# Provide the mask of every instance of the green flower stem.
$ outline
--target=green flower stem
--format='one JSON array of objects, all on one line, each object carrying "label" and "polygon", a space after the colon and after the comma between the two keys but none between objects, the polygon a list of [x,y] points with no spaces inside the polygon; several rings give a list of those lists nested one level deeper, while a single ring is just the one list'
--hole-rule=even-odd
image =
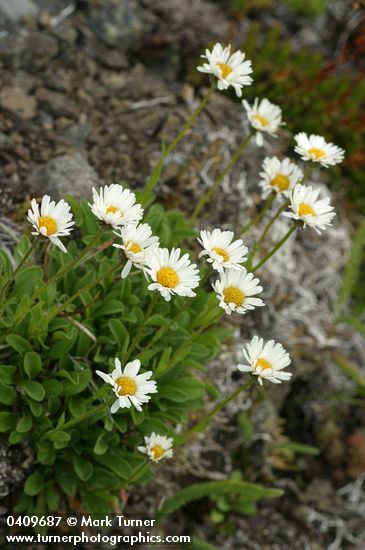
[{"label": "green flower stem", "polygon": [[48,270],[49,272],[49,252],[51,244],[52,244],[50,240],[48,240],[48,244],[47,242],[44,250],[43,269],[43,279],[46,283],[48,281],[49,275]]},{"label": "green flower stem", "polygon": [[252,266],[252,262],[256,253],[264,241],[271,228],[275,222],[280,216],[287,208],[290,203],[290,199],[286,199],[282,205],[278,209],[266,226],[260,237],[254,244],[252,248],[252,252],[250,253],[247,265],[248,269],[250,270]]},{"label": "green flower stem", "polygon": [[224,408],[240,394],[249,388],[250,388],[253,383],[253,379],[250,379],[247,383],[240,387],[225,399],[216,405],[213,409],[188,431],[182,434],[175,439],[175,445],[180,445],[184,443],[195,433],[199,431],[206,426],[209,421],[221,410]]},{"label": "green flower stem", "polygon": [[247,232],[260,221],[268,210],[269,210],[273,203],[275,198],[275,192],[274,193],[273,191],[267,199],[263,207],[253,219],[245,225],[243,226],[239,232],[240,236]]},{"label": "green flower stem", "polygon": [[109,407],[114,400],[113,398],[103,403],[98,406],[93,408],[76,418],[67,422],[64,424],[45,433],[42,439],[48,438],[55,433],[60,431],[64,431],[74,426],[101,412]]},{"label": "green flower stem", "polygon": [[201,211],[206,204],[212,197],[221,183],[224,179],[230,172],[242,155],[244,151],[252,136],[251,131],[242,141],[224,170],[219,174],[212,185],[201,198],[198,203],[193,212],[190,220],[192,224],[194,224]]},{"label": "green flower stem", "polygon": [[123,488],[127,488],[142,472],[144,470],[148,467],[149,463],[148,461],[145,461],[133,471],[130,477],[123,486]]},{"label": "green flower stem", "polygon": [[305,180],[309,179],[311,175],[314,168],[314,163],[308,163],[308,165],[305,170],[304,173],[302,180],[301,179],[300,184],[303,184]]},{"label": "green flower stem", "polygon": [[281,247],[290,237],[293,234],[297,227],[296,225],[293,225],[280,241],[273,247],[269,253],[265,255],[265,256],[257,265],[253,267],[252,272],[254,272],[267,262]]},{"label": "green flower stem", "polygon": [[151,341],[148,342],[146,346],[141,349],[141,353],[153,347],[155,343],[163,337],[166,332],[170,329],[172,325],[178,321],[184,312],[185,312],[189,305],[189,299],[187,299],[181,307],[176,315],[165,324],[159,328],[160,329],[156,332]]},{"label": "green flower stem", "polygon": [[35,249],[37,246],[39,241],[35,238],[32,243],[28,250],[19,263],[15,270],[13,274],[13,279],[14,279],[18,272],[25,263],[31,254]]},{"label": "green flower stem", "polygon": [[216,89],[216,83],[213,83],[209,89],[206,95],[184,125],[182,129],[170,144],[164,149],[158,162],[146,184],[142,196],[142,203],[144,202],[150,193],[152,193],[159,180],[162,168],[165,161],[168,156],[175,148],[195,122],[199,115],[205,107],[208,101]]},{"label": "green flower stem", "polygon": [[88,402],[86,403],[91,403],[104,397],[109,389],[108,387],[104,386],[102,386],[90,397],[86,400]]},{"label": "green flower stem", "polygon": [[[84,258],[100,238],[104,231],[102,231],[95,234],[93,238],[90,242],[80,253],[76,258],[70,262],[66,264],[63,268],[49,279],[45,285],[46,286],[52,282],[58,279],[77,266]],[[94,256],[91,254],[90,258]],[[40,289],[40,293],[43,291]]]},{"label": "green flower stem", "polygon": [[174,354],[174,355],[168,365],[167,370],[173,367],[180,359],[179,357],[181,352],[188,346],[196,340],[200,335],[203,332],[221,318],[224,312],[218,312],[217,315],[197,329],[193,334],[178,347]]},{"label": "green flower stem", "polygon": [[[80,295],[85,291],[91,288],[104,281],[105,281],[105,273],[100,276],[84,286],[75,293],[57,308],[57,310],[50,313],[47,318],[48,323],[54,318],[64,311],[66,307],[70,304]],[[120,268],[119,264],[116,269]]]},{"label": "green flower stem", "polygon": [[35,238],[27,251],[24,255],[14,271],[12,275],[2,289],[0,295],[0,303],[1,305],[3,301],[3,297],[5,296],[7,290],[11,285],[15,279],[17,274],[19,271],[21,269],[37,246],[39,241]]},{"label": "green flower stem", "polygon": [[[188,308],[190,304],[191,299],[187,297],[182,305],[179,309],[178,313],[157,331],[152,339],[141,351],[141,353],[153,347],[156,342],[161,339],[164,335],[171,327],[175,323],[180,319],[183,314]],[[207,280],[209,276],[209,270],[208,268],[205,274],[200,281],[200,286],[203,286]]]},{"label": "green flower stem", "polygon": [[51,284],[58,279],[64,275],[69,271],[77,266],[95,244],[102,234],[102,232],[98,232],[91,241],[80,253],[75,259],[69,262],[59,271],[45,282],[43,284],[33,295],[31,301],[26,309],[19,318],[14,319],[13,323],[8,332],[11,333],[17,324],[23,320],[30,311],[33,305],[37,299],[47,288]]},{"label": "green flower stem", "polygon": [[131,355],[135,350],[140,342],[143,336],[143,332],[146,323],[152,314],[159,297],[157,291],[152,298],[147,309],[143,322],[141,323],[137,332],[128,350],[126,355],[123,359],[123,363],[126,364]]}]

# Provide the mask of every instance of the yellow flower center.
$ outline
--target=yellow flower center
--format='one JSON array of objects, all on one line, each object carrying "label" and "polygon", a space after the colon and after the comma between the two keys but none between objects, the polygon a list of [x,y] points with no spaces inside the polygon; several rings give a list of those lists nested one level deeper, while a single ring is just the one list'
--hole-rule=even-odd
[{"label": "yellow flower center", "polygon": [[272,179],[271,184],[272,186],[276,187],[282,192],[288,189],[290,184],[288,177],[282,174],[278,174]]},{"label": "yellow flower center", "polygon": [[125,246],[128,252],[138,253],[142,251],[142,249],[138,244],[131,241],[127,241],[129,242],[126,242]]},{"label": "yellow flower center", "polygon": [[40,216],[38,219],[38,228],[41,229],[42,227],[46,228],[47,234],[47,236],[54,235],[57,231],[57,224],[55,219],[51,217],[47,216]]},{"label": "yellow flower center", "polygon": [[117,207],[110,205],[111,206],[107,207],[106,211],[107,215],[109,213],[116,213],[119,209]]},{"label": "yellow flower center", "polygon": [[229,255],[225,250],[218,247],[214,247],[211,249],[219,255],[223,257],[224,262],[227,262],[229,259]]},{"label": "yellow flower center", "polygon": [[268,120],[263,116],[259,114],[257,114],[253,116],[255,117],[253,118],[257,119],[260,123],[262,127],[264,127],[268,125]]},{"label": "yellow flower center", "polygon": [[150,450],[155,460],[161,458],[165,453],[165,449],[160,445],[156,444]]},{"label": "yellow flower center", "polygon": [[170,288],[174,288],[178,285],[179,281],[179,277],[177,273],[173,268],[169,267],[162,267],[157,273],[157,275],[156,275],[158,283],[165,287]]},{"label": "yellow flower center", "polygon": [[325,156],[325,152],[323,150],[316,148],[310,148],[308,151],[309,154],[314,156],[317,159],[319,159]]},{"label": "yellow flower center", "polygon": [[309,204],[305,203],[300,203],[298,207],[298,215],[300,216],[304,216],[309,215],[314,216],[315,214],[315,213],[313,209]]},{"label": "yellow flower center", "polygon": [[218,67],[220,68],[221,74],[223,79],[225,79],[232,73],[233,69],[229,66],[226,64],[222,63],[218,63]]},{"label": "yellow flower center", "polygon": [[118,386],[118,394],[121,396],[132,395],[132,396],[136,394],[137,386],[135,381],[131,378],[126,376],[118,377],[115,381]]},{"label": "yellow flower center", "polygon": [[230,304],[228,303],[233,303],[237,306],[241,306],[245,300],[245,296],[244,292],[237,287],[231,286],[225,288],[223,292],[224,298],[225,303]]},{"label": "yellow flower center", "polygon": [[260,367],[263,369],[267,369],[272,368],[272,366],[270,362],[263,358],[258,358],[256,362],[256,368],[259,367]]}]

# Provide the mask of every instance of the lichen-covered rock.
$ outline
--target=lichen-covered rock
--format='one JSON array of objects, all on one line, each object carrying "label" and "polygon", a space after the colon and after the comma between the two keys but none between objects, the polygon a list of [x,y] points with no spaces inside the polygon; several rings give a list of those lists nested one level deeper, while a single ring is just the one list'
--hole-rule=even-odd
[{"label": "lichen-covered rock", "polygon": [[86,157],[79,152],[60,156],[52,159],[47,163],[38,167],[29,176],[26,183],[34,194],[42,195],[46,193],[50,194],[54,200],[60,198],[67,194],[70,194],[77,199],[86,198],[90,198],[92,186],[99,186],[99,178],[97,173],[89,163]]}]

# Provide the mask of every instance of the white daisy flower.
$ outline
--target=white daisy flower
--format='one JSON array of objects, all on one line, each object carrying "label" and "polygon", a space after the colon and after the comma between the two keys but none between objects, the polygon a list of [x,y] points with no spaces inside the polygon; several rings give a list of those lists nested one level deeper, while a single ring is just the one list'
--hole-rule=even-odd
[{"label": "white daisy flower", "polygon": [[204,55],[200,56],[208,61],[201,66],[197,67],[198,71],[214,75],[218,80],[218,90],[225,90],[231,85],[239,98],[242,94],[242,87],[252,84],[253,79],[249,76],[252,72],[251,60],[245,60],[245,54],[239,50],[231,55],[231,46],[223,47],[220,43],[216,43],[210,52],[207,48]]},{"label": "white daisy flower", "polygon": [[127,259],[127,261],[121,273],[121,277],[123,278],[127,277],[133,264],[137,269],[143,269],[145,265],[145,258],[148,251],[159,246],[159,239],[157,236],[153,236],[151,227],[147,224],[132,224],[121,228],[117,231],[113,232],[122,239],[122,244],[113,244],[114,247],[122,249]]},{"label": "white daisy flower", "polygon": [[240,239],[232,242],[234,237],[234,233],[230,231],[222,231],[216,227],[212,232],[203,230],[200,233],[200,238],[197,239],[204,249],[199,255],[199,257],[208,255],[207,261],[212,264],[212,268],[222,273],[226,269],[244,269],[241,264],[247,260],[247,256],[248,248],[243,245],[243,241]]},{"label": "white daisy flower", "polygon": [[112,386],[113,390],[117,397],[117,399],[111,407],[110,412],[114,413],[120,408],[130,408],[132,404],[140,413],[142,409],[141,405],[150,401],[151,398],[149,394],[157,393],[157,389],[156,382],[150,379],[153,373],[150,371],[138,375],[141,364],[138,359],[128,363],[122,371],[120,359],[115,358],[115,368],[110,375],[101,371],[95,370],[96,374],[101,377],[104,381]]},{"label": "white daisy flower", "polygon": [[264,302],[259,298],[254,297],[264,290],[259,284],[259,279],[253,277],[255,276],[244,268],[242,271],[230,270],[226,271],[212,286],[216,293],[219,301],[219,305],[229,316],[233,310],[240,314],[245,314],[247,310],[252,310],[260,306],[264,306]]},{"label": "white daisy flower", "polygon": [[199,283],[199,273],[196,265],[191,263],[188,254],[184,254],[180,259],[180,248],[174,248],[170,251],[165,248],[158,248],[148,252],[146,259],[146,263],[145,272],[149,274],[154,282],[149,285],[149,290],[158,290],[166,301],[171,300],[171,295],[176,294],[182,296],[194,297],[195,293],[192,289],[197,287]]},{"label": "white daisy flower", "polygon": [[272,103],[268,99],[264,98],[260,102],[259,98],[255,98],[254,102],[252,106],[245,100],[241,101],[246,111],[248,119],[252,128],[256,131],[256,142],[258,146],[262,146],[264,142],[263,135],[261,134],[266,133],[275,136],[280,126],[284,124],[282,120],[282,111],[280,107]]},{"label": "white daisy flower", "polygon": [[297,185],[293,190],[290,196],[290,207],[293,212],[284,212],[284,216],[302,221],[305,227],[307,225],[313,228],[319,233],[328,226],[332,225],[331,222],[335,214],[334,209],[330,204],[330,199],[327,197],[318,201],[318,198],[320,191],[309,186]]},{"label": "white daisy flower", "polygon": [[137,449],[141,452],[148,455],[149,458],[154,462],[158,462],[164,458],[172,458],[173,454],[172,445],[173,447],[173,439],[152,432],[150,436],[144,436],[145,446],[138,446]]},{"label": "white daisy flower", "polygon": [[330,142],[328,142],[321,136],[313,134],[308,135],[302,131],[294,136],[296,143],[295,150],[303,160],[317,162],[326,167],[340,163],[344,159],[345,151],[339,147]]},{"label": "white daisy flower", "polygon": [[98,193],[95,188],[92,189],[93,195],[93,204],[89,204],[94,215],[99,219],[114,228],[127,225],[131,223],[137,223],[143,217],[143,209],[141,205],[136,202],[136,197],[134,193],[118,184],[111,184],[111,185],[100,188]]},{"label": "white daisy flower", "polygon": [[242,351],[247,364],[239,364],[238,369],[244,372],[251,372],[258,377],[259,384],[262,384],[264,379],[277,384],[290,379],[293,373],[283,371],[291,362],[290,357],[281,344],[271,340],[265,343],[263,339],[255,335]]},{"label": "white daisy flower", "polygon": [[67,250],[58,237],[70,235],[74,223],[70,205],[62,199],[56,205],[55,201],[51,201],[50,196],[46,195],[42,198],[40,209],[35,199],[32,199],[31,203],[31,207],[28,211],[27,219],[33,226],[35,230],[31,233],[35,236],[39,234],[50,239],[50,241],[66,253]]},{"label": "white daisy flower", "polygon": [[289,158],[285,158],[281,162],[277,157],[266,157],[263,162],[262,167],[263,171],[259,174],[262,178],[259,184],[263,190],[262,194],[265,199],[272,191],[288,197],[291,191],[303,178],[303,172],[295,163],[291,162]]}]

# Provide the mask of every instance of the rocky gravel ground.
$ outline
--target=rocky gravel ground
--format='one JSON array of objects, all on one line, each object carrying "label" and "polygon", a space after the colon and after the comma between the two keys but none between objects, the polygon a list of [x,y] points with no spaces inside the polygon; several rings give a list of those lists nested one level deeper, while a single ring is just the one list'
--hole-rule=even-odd
[{"label": "rocky gravel ground", "polygon": [[[190,0],[88,0],[0,0],[0,52],[1,74],[0,103],[0,236],[4,245],[12,248],[28,198],[50,192],[54,197],[66,194],[88,198],[93,185],[127,181],[132,188],[141,187],[158,159],[162,141],[174,137],[204,92],[206,83],[192,76],[200,51],[212,40],[226,41],[233,29],[227,2]],[[223,478],[241,466],[252,480],[284,488],[285,498],[260,506],[259,513],[251,519],[233,515],[225,526],[212,527],[209,505],[189,507],[180,518],[182,526],[194,523],[197,535],[224,550],[249,549],[360,549],[364,547],[365,494],[363,490],[365,463],[365,424],[357,408],[340,399],[335,407],[334,397],[351,395],[353,388],[334,365],[333,355],[339,348],[358,364],[365,364],[365,345],[355,332],[343,326],[333,327],[333,309],[340,283],[340,273],[350,249],[350,227],[341,214],[340,197],[333,197],[339,215],[333,228],[321,237],[303,232],[261,271],[266,307],[236,322],[234,338],[209,368],[209,375],[219,382],[223,394],[238,381],[235,366],[239,361],[242,344],[260,327],[260,335],[284,341],[292,354],[296,372],[292,384],[269,389],[269,399],[253,410],[254,440],[245,442],[235,419],[251,402],[237,403],[221,414],[218,425],[183,449],[150,486],[138,489],[130,497],[131,507],[154,510],[163,497],[176,491],[184,482]],[[178,206],[190,213],[199,195],[211,184],[247,130],[239,104],[228,96],[216,95],[187,139],[180,144],[167,163],[158,188],[159,197],[167,206]],[[243,225],[261,201],[257,186],[257,171],[264,155],[282,153],[290,142],[286,133],[263,151],[252,144],[204,215],[205,227],[220,225],[231,229]],[[267,18],[256,12],[265,29],[278,20],[295,47],[316,48],[330,58],[350,20],[349,3],[343,0],[330,2],[329,11],[309,25],[280,2]],[[24,477],[31,461],[26,449],[11,450],[2,442],[0,446],[0,495],[9,495]],[[321,457],[284,457],[273,452],[271,442],[289,439],[321,447]],[[250,22],[245,18],[234,31],[242,44]],[[272,236],[273,241],[285,233],[286,222],[280,223]],[[312,179],[319,185],[319,173],[315,172]]]}]

